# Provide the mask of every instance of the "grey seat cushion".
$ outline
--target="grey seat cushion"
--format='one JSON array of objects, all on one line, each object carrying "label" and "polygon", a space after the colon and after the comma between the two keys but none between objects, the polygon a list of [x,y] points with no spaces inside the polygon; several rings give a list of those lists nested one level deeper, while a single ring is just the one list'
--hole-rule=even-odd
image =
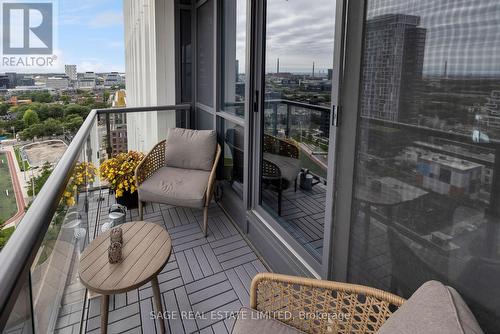
[{"label": "grey seat cushion", "polygon": [[300,165],[300,161],[299,159],[268,153],[264,153],[263,158],[268,161],[276,165],[280,169],[281,173],[281,177],[290,182],[296,181],[299,171],[301,170]]},{"label": "grey seat cushion", "polygon": [[210,172],[199,170],[192,170],[170,167],[163,167],[158,170],[150,177],[143,182],[138,189],[139,197],[140,201],[162,203],[186,207],[199,208],[204,206],[206,191]]},{"label": "grey seat cushion", "polygon": [[264,314],[252,309],[243,307],[241,308],[232,330],[232,334],[247,334],[251,333],[266,334],[302,334],[305,333],[275,319],[265,317]]},{"label": "grey seat cushion", "polygon": [[212,168],[215,156],[217,142],[216,141],[216,132],[213,130],[193,130],[178,128],[170,128],[166,139],[165,164],[166,167],[171,167],[209,171]]},{"label": "grey seat cushion", "polygon": [[422,285],[387,321],[379,330],[377,334],[469,334],[482,334],[483,332],[479,326],[474,316],[461,297],[456,290],[441,283],[436,281],[429,281]]}]

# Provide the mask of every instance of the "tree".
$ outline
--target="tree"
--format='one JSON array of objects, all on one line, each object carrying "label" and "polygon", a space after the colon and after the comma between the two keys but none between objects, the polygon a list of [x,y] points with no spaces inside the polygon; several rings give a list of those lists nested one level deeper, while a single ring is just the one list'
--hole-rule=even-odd
[{"label": "tree", "polygon": [[[38,194],[51,174],[53,169],[49,162],[45,162],[42,168],[41,172],[38,176],[34,178],[34,182],[35,194]],[[29,180],[28,194],[29,196],[33,196],[33,180]]]},{"label": "tree", "polygon": [[61,135],[63,132],[63,126],[60,120],[50,118],[43,122],[43,135],[46,136],[57,135]]},{"label": "tree", "polygon": [[90,108],[88,107],[75,104],[69,104],[64,107],[64,115],[66,116],[74,114],[81,116],[82,118],[86,118],[87,116],[90,112]]},{"label": "tree", "polygon": [[108,100],[110,96],[110,92],[107,90],[106,89],[103,93],[103,101],[107,103]]},{"label": "tree", "polygon": [[63,123],[65,129],[66,129],[71,132],[76,132],[80,127],[83,123],[83,119],[80,115],[72,114],[66,117]]},{"label": "tree", "polygon": [[29,127],[35,124],[39,123],[39,121],[38,114],[34,111],[31,109],[29,109],[24,112],[23,119],[22,117],[25,127]]},{"label": "tree", "polygon": [[7,103],[0,103],[0,115],[6,115],[10,107]]},{"label": "tree", "polygon": [[60,98],[61,101],[66,105],[70,103],[71,101],[71,97],[67,95],[62,95]]}]

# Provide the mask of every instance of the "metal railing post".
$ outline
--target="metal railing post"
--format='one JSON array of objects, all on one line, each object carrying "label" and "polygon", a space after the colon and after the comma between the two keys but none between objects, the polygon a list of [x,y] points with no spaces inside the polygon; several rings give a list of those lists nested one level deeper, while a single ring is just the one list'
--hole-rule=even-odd
[{"label": "metal railing post", "polygon": [[285,134],[288,139],[290,132],[290,122],[291,106],[290,104],[286,104],[287,108],[286,117],[286,127]]},{"label": "metal railing post", "polygon": [[106,151],[108,159],[112,157],[111,137],[111,131],[110,118],[110,114],[108,113],[107,112],[105,116],[106,124]]},{"label": "metal railing post", "polygon": [[278,115],[277,117],[278,109],[278,104],[274,103],[272,106],[273,113],[272,115],[272,119],[273,135],[276,136],[277,134],[277,129]]}]

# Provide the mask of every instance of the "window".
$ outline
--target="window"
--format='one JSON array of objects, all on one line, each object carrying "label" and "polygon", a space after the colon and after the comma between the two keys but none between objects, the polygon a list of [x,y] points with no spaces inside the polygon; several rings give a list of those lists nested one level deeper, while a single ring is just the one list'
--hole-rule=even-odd
[{"label": "window", "polygon": [[244,116],[245,86],[245,81],[246,75],[245,71],[246,57],[246,0],[224,0],[222,3],[222,32],[221,71],[222,69],[221,77],[222,81],[221,90],[222,110],[236,115],[242,117]]},{"label": "window", "polygon": [[214,77],[213,61],[214,57],[214,0],[208,0],[197,9],[197,46],[196,50],[197,58],[197,102],[205,105],[209,107],[213,107]]},{"label": "window", "polygon": [[[500,183],[494,181],[500,177],[500,127],[495,123],[500,107],[498,92],[500,85],[500,53],[493,51],[500,48],[500,16],[500,2],[481,0],[471,2],[449,1],[444,5],[442,1],[368,0],[364,24],[363,47],[359,107],[353,213],[350,229],[348,281],[376,287],[408,297],[426,280],[436,279],[456,288],[466,300],[486,333],[496,333],[500,327],[500,290],[498,284],[500,277]],[[414,158],[406,159],[406,152],[415,152]]]}]

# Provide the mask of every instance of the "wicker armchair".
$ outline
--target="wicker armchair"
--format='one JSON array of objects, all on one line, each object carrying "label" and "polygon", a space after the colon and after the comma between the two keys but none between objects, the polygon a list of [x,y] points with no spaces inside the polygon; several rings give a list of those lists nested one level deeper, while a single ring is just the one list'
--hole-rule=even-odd
[{"label": "wicker armchair", "polygon": [[393,294],[377,289],[359,285],[305,278],[269,273],[260,273],[254,277],[251,285],[250,298],[250,307],[276,319],[273,315],[288,312],[293,316],[281,317],[277,320],[304,332],[313,334],[334,333],[353,333],[362,334],[375,333],[394,312],[404,303],[405,299]]},{"label": "wicker armchair", "polygon": [[[153,148],[145,157],[137,167],[135,171],[135,179],[138,190],[144,182],[155,174],[159,170],[165,166],[166,152],[167,141],[163,140],[153,147]],[[215,185],[216,169],[221,153],[221,147],[217,144],[214,161],[211,169],[209,175],[203,202],[203,228],[205,236],[207,236],[208,208],[213,196]],[[140,220],[143,220],[143,202],[141,199],[139,191],[139,214]],[[173,203],[165,203],[169,205]]]}]

